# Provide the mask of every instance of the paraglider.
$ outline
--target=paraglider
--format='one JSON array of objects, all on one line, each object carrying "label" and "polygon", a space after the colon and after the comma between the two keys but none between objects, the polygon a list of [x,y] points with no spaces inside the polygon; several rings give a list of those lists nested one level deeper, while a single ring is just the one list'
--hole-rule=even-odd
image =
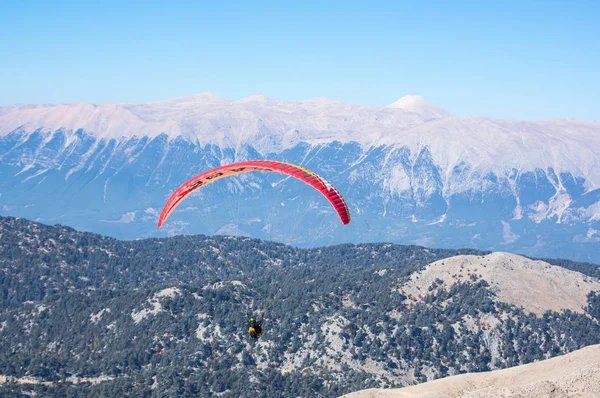
[{"label": "paraglider", "polygon": [[[244,173],[257,171],[278,172],[291,176],[311,186],[321,193],[328,200],[335,210],[343,224],[348,224],[350,220],[350,213],[347,204],[337,189],[324,179],[313,172],[299,166],[283,162],[268,160],[252,160],[219,167],[199,174],[183,184],[169,198],[160,215],[158,222],[159,229],[177,206],[189,195],[196,190],[219,179]],[[255,318],[251,317],[248,323],[248,331],[251,338],[256,340],[262,335],[263,321],[258,322]]]},{"label": "paraglider", "polygon": [[313,187],[323,195],[328,200],[335,210],[343,224],[348,224],[350,221],[350,213],[345,201],[342,197],[338,190],[327,181],[313,172],[299,166],[283,162],[268,160],[252,160],[250,161],[240,162],[216,168],[199,174],[182,185],[174,192],[165,205],[158,220],[159,229],[176,207],[190,194],[197,189],[213,182],[219,179],[243,173],[258,171],[277,172],[289,175],[298,179]]}]

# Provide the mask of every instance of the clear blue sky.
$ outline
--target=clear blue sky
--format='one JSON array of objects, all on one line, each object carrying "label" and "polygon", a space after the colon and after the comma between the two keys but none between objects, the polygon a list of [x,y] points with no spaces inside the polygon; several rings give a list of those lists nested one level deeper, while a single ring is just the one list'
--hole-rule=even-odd
[{"label": "clear blue sky", "polygon": [[361,1],[319,2],[209,1],[18,1],[0,0],[0,104],[84,102],[105,103],[154,101],[208,91],[232,100],[260,93],[279,100],[297,100],[324,96],[355,104],[386,105],[407,94],[416,94],[454,114],[529,119],[558,117],[600,120],[600,0],[540,1]]}]

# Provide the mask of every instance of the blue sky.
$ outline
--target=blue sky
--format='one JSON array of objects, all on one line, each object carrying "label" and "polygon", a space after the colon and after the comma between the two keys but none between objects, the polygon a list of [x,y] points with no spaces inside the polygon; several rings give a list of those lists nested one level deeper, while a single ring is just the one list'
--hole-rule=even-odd
[{"label": "blue sky", "polygon": [[207,91],[232,100],[260,93],[279,100],[297,100],[324,96],[351,103],[378,106],[393,102],[403,95],[416,94],[454,114],[525,119],[560,117],[600,120],[600,0],[464,1],[260,2],[138,1],[22,1],[0,1],[0,104],[84,102],[102,103],[155,101]]}]

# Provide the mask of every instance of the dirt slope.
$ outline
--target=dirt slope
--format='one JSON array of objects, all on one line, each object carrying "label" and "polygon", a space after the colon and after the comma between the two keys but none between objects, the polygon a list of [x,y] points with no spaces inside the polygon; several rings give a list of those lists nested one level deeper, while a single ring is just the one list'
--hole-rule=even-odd
[{"label": "dirt slope", "polygon": [[600,345],[593,345],[565,355],[542,361],[507,369],[481,373],[457,375],[417,385],[399,389],[373,389],[356,392],[343,396],[349,398],[431,398],[454,397],[474,398],[511,397],[517,398],[568,397],[580,397],[585,398],[600,397]]},{"label": "dirt slope", "polygon": [[581,313],[587,304],[587,296],[590,291],[600,291],[600,281],[589,276],[544,262],[531,260],[522,256],[501,252],[496,252],[485,256],[462,255],[442,260],[430,264],[421,272],[413,274],[409,282],[397,288],[410,298],[418,300],[429,293],[429,288],[436,279],[444,282],[439,288],[448,289],[451,285],[460,281],[468,281],[474,278],[482,279],[488,282],[495,293],[498,301],[513,304],[537,315],[541,315],[548,310],[560,312],[566,309]]}]

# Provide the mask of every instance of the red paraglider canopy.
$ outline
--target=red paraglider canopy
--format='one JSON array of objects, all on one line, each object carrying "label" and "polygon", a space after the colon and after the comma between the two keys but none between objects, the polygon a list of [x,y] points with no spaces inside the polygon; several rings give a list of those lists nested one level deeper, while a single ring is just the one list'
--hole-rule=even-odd
[{"label": "red paraglider canopy", "polygon": [[313,187],[324,195],[334,208],[338,214],[343,224],[348,224],[350,221],[350,215],[348,207],[339,192],[328,182],[316,174],[306,169],[299,166],[287,163],[269,160],[252,160],[219,167],[202,173],[196,176],[182,185],[174,192],[165,205],[160,216],[158,223],[159,229],[165,221],[180,202],[196,189],[222,178],[243,173],[257,171],[266,171],[277,172],[289,175],[298,179]]}]

